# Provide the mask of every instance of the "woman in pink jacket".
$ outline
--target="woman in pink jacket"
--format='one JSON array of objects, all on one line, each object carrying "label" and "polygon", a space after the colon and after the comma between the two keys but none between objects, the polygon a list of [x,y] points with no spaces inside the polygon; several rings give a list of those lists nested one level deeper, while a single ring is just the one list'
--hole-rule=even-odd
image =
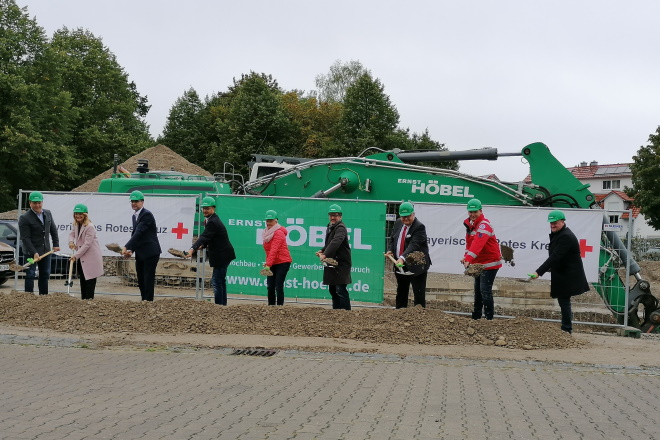
[{"label": "woman in pink jacket", "polygon": [[292,261],[286,240],[288,231],[278,223],[278,219],[277,212],[273,210],[267,210],[265,218],[267,227],[263,232],[263,246],[266,253],[266,258],[265,269],[271,269],[272,275],[267,277],[268,305],[284,305],[284,283]]},{"label": "woman in pink jacket", "polygon": [[75,251],[70,261],[77,261],[76,268],[80,279],[81,295],[82,299],[93,299],[96,283],[96,278],[103,275],[104,271],[101,249],[97,239],[95,226],[91,222],[88,217],[88,210],[85,204],[78,204],[74,207],[73,214],[74,221],[72,230],[69,236],[69,248]]}]

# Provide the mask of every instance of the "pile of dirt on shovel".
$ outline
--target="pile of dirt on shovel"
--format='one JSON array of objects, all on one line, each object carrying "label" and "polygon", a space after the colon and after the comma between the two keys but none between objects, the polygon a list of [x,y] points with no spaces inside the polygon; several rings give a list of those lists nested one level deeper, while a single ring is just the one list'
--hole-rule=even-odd
[{"label": "pile of dirt on shovel", "polygon": [[389,309],[355,309],[351,311],[335,310],[319,307],[248,305],[244,304],[222,307],[208,302],[177,298],[158,300],[154,302],[138,302],[101,298],[85,301],[60,293],[43,296],[14,291],[0,296],[0,323],[13,326],[42,328],[77,334],[99,334],[121,332],[145,334],[231,334],[334,338],[348,339],[375,343],[437,345],[491,345],[525,350],[574,348],[584,344],[560,330],[557,325],[534,321],[528,318],[488,321],[474,321],[468,318],[446,314],[442,311],[418,307],[397,310]]}]

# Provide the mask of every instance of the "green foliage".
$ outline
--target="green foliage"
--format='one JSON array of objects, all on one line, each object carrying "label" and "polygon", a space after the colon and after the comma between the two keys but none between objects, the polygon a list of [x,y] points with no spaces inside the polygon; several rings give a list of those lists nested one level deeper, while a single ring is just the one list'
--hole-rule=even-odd
[{"label": "green foliage", "polygon": [[62,189],[75,172],[75,162],[72,149],[67,143],[71,138],[71,128],[70,119],[76,115],[70,104],[70,95],[62,89],[61,79],[49,63],[52,57],[43,29],[37,26],[36,21],[28,17],[25,8],[21,9],[11,0],[0,0],[0,121],[0,209],[5,210],[15,208],[16,204],[15,196],[21,188],[43,188]]},{"label": "green foliage", "polygon": [[365,74],[371,75],[371,72],[363,67],[359,61],[353,60],[343,64],[340,60],[336,60],[334,64],[330,67],[330,72],[326,75],[318,75],[315,79],[315,84],[318,90],[317,93],[319,101],[333,103],[340,103],[344,101],[347,89],[356,82],[358,78]]},{"label": "green foliage", "polygon": [[13,0],[0,0],[0,211],[16,208],[16,195],[20,189],[68,190],[110,167],[113,153],[132,155],[151,144],[144,118],[148,109],[145,98],[141,97],[107,48],[89,32],[59,30],[50,42],[35,20],[30,18],[26,8],[19,8]]},{"label": "green foliage", "polygon": [[382,147],[395,133],[399,120],[399,114],[395,107],[390,101],[389,96],[384,93],[384,87],[378,79],[373,79],[370,74],[362,74],[356,82],[347,89],[340,125],[341,137],[343,144],[339,155],[346,156],[354,156],[366,149],[372,147]]},{"label": "green foliage", "polygon": [[158,143],[164,144],[188,160],[193,163],[201,164],[206,160],[205,153],[201,147],[204,143],[202,125],[202,111],[204,106],[197,93],[192,87],[185,92],[183,96],[177,99],[175,103],[171,108],[162,136],[158,139]]},{"label": "green foliage", "polygon": [[295,146],[291,139],[294,134],[293,125],[285,112],[281,98],[282,91],[272,77],[252,72],[248,75],[242,75],[241,80],[234,80],[234,84],[226,95],[221,98],[219,105],[224,108],[211,109],[211,113],[223,116],[215,120],[212,127],[217,140],[216,148],[209,155],[217,170],[226,161],[236,166],[236,172],[247,174],[247,163],[253,154],[284,154],[292,150]]},{"label": "green foliage", "polygon": [[139,94],[134,83],[129,81],[128,76],[108,48],[104,46],[101,40],[88,31],[81,29],[71,31],[65,28],[55,32],[51,44],[52,49],[60,56],[56,63],[61,70],[64,88],[70,92],[72,105],[78,112],[75,124],[73,142],[79,163],[80,183],[110,167],[114,152],[123,157],[131,156],[153,144],[144,119],[149,109],[146,98]]},{"label": "green foliage", "polygon": [[660,195],[657,190],[660,186],[660,125],[654,134],[649,135],[649,145],[640,147],[637,153],[633,158],[633,162],[631,166],[633,188],[625,188],[627,194],[635,199],[635,205],[639,207],[641,212],[653,228],[660,229]]}]

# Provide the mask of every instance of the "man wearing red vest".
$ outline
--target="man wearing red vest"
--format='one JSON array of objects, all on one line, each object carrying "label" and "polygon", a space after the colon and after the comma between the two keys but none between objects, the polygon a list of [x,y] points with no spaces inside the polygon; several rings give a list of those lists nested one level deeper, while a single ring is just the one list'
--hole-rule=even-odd
[{"label": "man wearing red vest", "polygon": [[498,269],[502,267],[502,258],[499,244],[489,220],[484,217],[480,200],[472,199],[467,203],[468,218],[463,222],[466,229],[466,248],[464,257],[461,261],[465,268],[472,264],[484,264],[484,270],[480,276],[475,277],[474,288],[474,307],[471,319],[479,320],[484,315],[487,320],[492,320],[494,315],[494,302],[492,294],[492,288]]}]

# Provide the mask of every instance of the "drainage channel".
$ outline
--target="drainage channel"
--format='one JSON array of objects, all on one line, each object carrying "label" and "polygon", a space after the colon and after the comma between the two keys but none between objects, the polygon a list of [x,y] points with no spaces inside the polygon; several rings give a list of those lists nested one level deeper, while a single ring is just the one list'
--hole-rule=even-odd
[{"label": "drainage channel", "polygon": [[277,352],[277,350],[261,349],[253,349],[250,348],[246,349],[235,349],[230,355],[245,355],[254,356],[269,357],[275,355]]}]

